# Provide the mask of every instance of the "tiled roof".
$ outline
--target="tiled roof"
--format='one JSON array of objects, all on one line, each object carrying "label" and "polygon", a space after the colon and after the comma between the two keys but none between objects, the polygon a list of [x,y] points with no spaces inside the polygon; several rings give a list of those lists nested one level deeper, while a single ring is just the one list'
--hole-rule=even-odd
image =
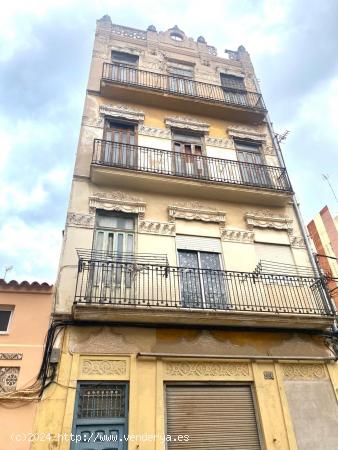
[{"label": "tiled roof", "polygon": [[19,282],[15,280],[8,281],[8,282],[3,279],[0,279],[0,290],[13,291],[22,291],[20,292],[28,291],[51,292],[53,287],[53,285],[51,285],[46,282],[40,283],[36,281],[31,282],[25,281]]}]

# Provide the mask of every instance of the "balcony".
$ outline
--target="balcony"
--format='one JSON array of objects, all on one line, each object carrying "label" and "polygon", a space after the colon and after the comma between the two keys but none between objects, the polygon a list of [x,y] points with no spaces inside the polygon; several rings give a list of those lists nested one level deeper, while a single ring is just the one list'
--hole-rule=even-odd
[{"label": "balcony", "polygon": [[106,97],[140,103],[172,109],[179,111],[197,113],[210,116],[248,121],[260,121],[265,117],[266,109],[261,94],[244,90],[196,81],[189,78],[183,78],[146,71],[118,64],[104,63],[101,81],[101,94]]},{"label": "balcony", "polygon": [[215,270],[169,266],[165,261],[145,260],[133,255],[119,256],[80,250],[76,292],[73,309],[74,319],[122,322],[205,325],[224,326],[324,329],[332,323],[335,312],[327,298],[322,280],[314,277]]},{"label": "balcony", "polygon": [[[148,189],[154,189],[155,185],[157,190],[163,192],[182,193],[183,184],[187,194],[210,197],[210,190],[212,190],[214,198],[224,199],[224,190],[227,190],[227,198],[236,200],[249,201],[258,201],[259,193],[266,201],[270,199],[273,204],[285,203],[292,191],[286,168],[248,163],[190,154],[186,154],[135,145],[115,143],[108,141],[95,139],[94,143],[91,172],[93,183],[110,185],[117,182],[120,186]],[[136,177],[129,171],[138,171],[142,176]]]}]

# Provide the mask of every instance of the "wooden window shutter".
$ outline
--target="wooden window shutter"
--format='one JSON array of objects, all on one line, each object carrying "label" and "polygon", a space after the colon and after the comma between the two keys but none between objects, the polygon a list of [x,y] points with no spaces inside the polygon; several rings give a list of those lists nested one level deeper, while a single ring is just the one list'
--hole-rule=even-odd
[{"label": "wooden window shutter", "polygon": [[[172,441],[168,443],[168,450],[261,450],[260,442],[252,394],[250,385],[185,385],[167,385],[166,392],[167,434],[172,437]],[[177,435],[189,435],[189,441],[177,441]]]}]

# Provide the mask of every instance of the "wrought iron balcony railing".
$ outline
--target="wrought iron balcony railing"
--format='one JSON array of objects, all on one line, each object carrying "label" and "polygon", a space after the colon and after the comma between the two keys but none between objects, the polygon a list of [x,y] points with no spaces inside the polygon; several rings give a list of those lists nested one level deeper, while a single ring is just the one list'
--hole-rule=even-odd
[{"label": "wrought iron balcony railing", "polygon": [[256,187],[289,192],[293,191],[285,168],[256,164],[190,154],[186,154],[146,147],[95,139],[94,143],[92,164],[129,169],[140,171],[214,182]]},{"label": "wrought iron balcony railing", "polygon": [[114,256],[96,254],[92,252],[87,257],[85,253],[80,254],[75,299],[75,303],[111,305],[122,307],[136,307],[190,309],[285,314],[332,316],[336,313],[327,299],[322,279],[311,277],[215,270],[169,266],[160,262],[146,263],[126,258],[115,260]]},{"label": "wrought iron balcony railing", "polygon": [[252,92],[235,88],[195,81],[189,78],[179,77],[151,72],[119,64],[103,63],[102,80],[130,86],[145,88],[155,91],[169,93],[176,96],[188,97],[214,103],[229,105],[233,107],[237,107],[244,108],[259,112],[265,112],[266,110],[263,100],[262,95],[256,92]]}]

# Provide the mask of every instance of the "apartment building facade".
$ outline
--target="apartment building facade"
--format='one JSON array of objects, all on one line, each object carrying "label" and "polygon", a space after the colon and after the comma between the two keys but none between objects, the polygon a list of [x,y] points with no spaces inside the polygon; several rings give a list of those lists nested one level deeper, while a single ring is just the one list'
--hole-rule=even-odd
[{"label": "apartment building facade", "polygon": [[[286,169],[282,161],[248,52],[242,46],[220,58],[202,36],[195,41],[176,26],[161,33],[153,26],[140,30],[112,24],[108,15],[98,20],[56,289],[54,320],[58,320],[60,356],[55,376],[41,399],[35,432],[50,433],[51,448],[70,449],[169,450],[184,449],[332,449],[338,438],[338,372],[331,349],[335,310],[324,283],[313,266]],[[33,449],[46,448],[46,442],[36,441]],[[325,408],[325,414],[318,414],[318,408]]]}]

